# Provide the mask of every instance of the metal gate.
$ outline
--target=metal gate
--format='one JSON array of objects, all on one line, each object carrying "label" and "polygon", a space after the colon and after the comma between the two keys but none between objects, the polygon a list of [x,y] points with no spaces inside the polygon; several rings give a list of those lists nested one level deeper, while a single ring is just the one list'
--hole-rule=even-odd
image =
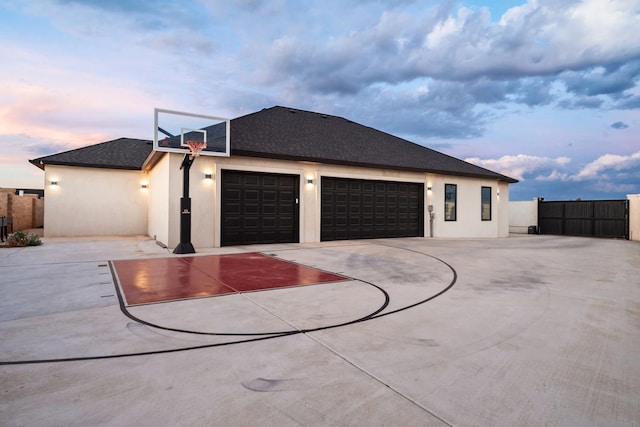
[{"label": "metal gate", "polygon": [[628,200],[594,200],[592,201],[539,201],[538,212],[539,234],[547,234],[581,236],[629,239]]}]

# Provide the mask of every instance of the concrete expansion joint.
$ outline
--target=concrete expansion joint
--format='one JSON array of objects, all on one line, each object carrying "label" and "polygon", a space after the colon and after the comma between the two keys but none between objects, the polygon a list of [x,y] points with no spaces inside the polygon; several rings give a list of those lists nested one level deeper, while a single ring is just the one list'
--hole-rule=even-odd
[{"label": "concrete expansion joint", "polygon": [[310,333],[304,333],[304,335],[338,357],[351,366],[362,373],[393,392],[395,394],[412,404],[431,416],[437,419],[448,426],[453,427],[453,424],[433,412],[410,397],[383,380],[383,379],[377,376],[363,367],[360,366],[343,354],[326,343],[315,337]]}]

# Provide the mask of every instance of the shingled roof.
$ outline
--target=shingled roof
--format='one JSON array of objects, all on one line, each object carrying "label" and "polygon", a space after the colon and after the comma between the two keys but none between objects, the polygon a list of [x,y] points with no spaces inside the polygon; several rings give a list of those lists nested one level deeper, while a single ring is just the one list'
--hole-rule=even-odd
[{"label": "shingled roof", "polygon": [[[351,121],[341,117],[279,106],[275,106],[231,120],[231,134],[230,147],[232,155],[302,161],[386,169],[391,169],[493,179],[513,183],[517,180],[477,166],[381,131]],[[152,141],[126,138],[110,141],[35,159],[29,161],[42,169],[46,164],[138,170],[143,168],[152,151]]]},{"label": "shingled roof", "polygon": [[511,183],[519,182],[514,179],[488,170],[392,135],[351,121],[341,117],[278,106],[270,108],[231,120],[231,155],[238,155],[292,160],[313,161],[323,163],[392,169],[494,179]]},{"label": "shingled roof", "polygon": [[152,141],[139,139],[127,138],[121,138],[96,144],[30,160],[31,163],[43,169],[47,165],[60,165],[131,170],[140,170],[151,153],[153,148]]}]

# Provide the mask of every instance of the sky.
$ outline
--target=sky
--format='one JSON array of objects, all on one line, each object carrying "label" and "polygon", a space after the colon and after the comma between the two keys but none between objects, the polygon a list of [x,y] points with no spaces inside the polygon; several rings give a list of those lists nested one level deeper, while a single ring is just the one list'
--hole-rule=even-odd
[{"label": "sky", "polygon": [[278,105],[341,116],[520,180],[510,188],[510,200],[620,199],[640,192],[640,0],[534,0],[524,1],[346,0],[0,0],[0,187],[44,188],[44,174],[27,160],[121,137],[153,139],[153,108],[160,108],[233,118]]}]

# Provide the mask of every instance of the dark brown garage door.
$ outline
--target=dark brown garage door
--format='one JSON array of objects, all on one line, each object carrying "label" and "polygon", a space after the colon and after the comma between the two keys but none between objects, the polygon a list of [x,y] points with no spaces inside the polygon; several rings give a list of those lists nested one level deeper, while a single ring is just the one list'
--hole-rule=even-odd
[{"label": "dark brown garage door", "polygon": [[321,181],[321,240],[326,241],[350,239],[358,239],[424,236],[424,184],[417,183],[323,177]]},{"label": "dark brown garage door", "polygon": [[272,174],[241,171],[222,170],[221,246],[266,243],[299,243],[299,175]]}]

